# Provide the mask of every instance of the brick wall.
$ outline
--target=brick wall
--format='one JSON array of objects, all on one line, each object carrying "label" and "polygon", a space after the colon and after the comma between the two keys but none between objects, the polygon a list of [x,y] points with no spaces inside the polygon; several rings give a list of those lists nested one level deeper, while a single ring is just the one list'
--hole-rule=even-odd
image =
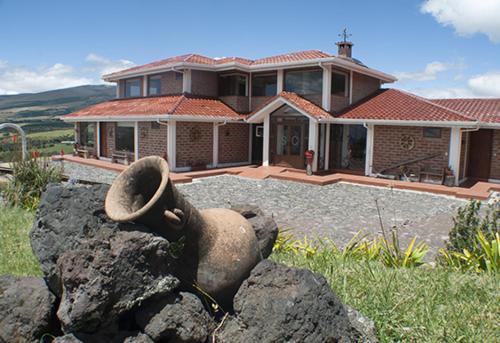
[{"label": "brick wall", "polygon": [[[111,157],[111,156],[115,149],[115,136],[116,122],[107,122],[105,126],[105,129],[102,130],[101,133],[106,132],[107,136],[107,148],[106,153],[107,153],[106,157]],[[102,122],[101,125],[103,124]]]},{"label": "brick wall", "polygon": [[218,97],[218,78],[217,73],[208,71],[192,70],[191,73],[191,88],[192,94],[212,97]]},{"label": "brick wall", "polygon": [[167,153],[167,137],[168,127],[165,125],[161,125],[155,122],[139,122],[138,125],[139,135],[138,139],[139,143],[139,158],[155,155],[161,157],[165,157]]},{"label": "brick wall", "polygon": [[249,158],[248,154],[249,150],[249,124],[230,123],[219,127],[219,147],[218,154],[219,163],[229,163],[248,162]]},{"label": "brick wall", "polygon": [[258,108],[261,108],[262,104],[263,104],[269,100],[273,96],[252,96],[251,103],[251,111],[253,111]]},{"label": "brick wall", "polygon": [[213,123],[178,122],[176,123],[176,161],[177,167],[183,167],[201,164],[207,165],[212,163],[213,155]]},{"label": "brick wall", "polygon": [[237,112],[244,113],[248,113],[249,111],[249,97],[241,96],[221,96],[220,99],[222,101],[232,108]]},{"label": "brick wall", "polygon": [[353,93],[353,104],[376,91],[380,88],[380,80],[361,74],[353,72],[353,83],[352,87]]},{"label": "brick wall", "polygon": [[178,94],[182,93],[183,85],[183,78],[181,73],[174,72],[173,70],[169,72],[163,73],[161,75],[161,90],[163,95],[167,95]]},{"label": "brick wall", "polygon": [[[433,168],[443,168],[448,166],[448,156],[450,136],[450,129],[444,127],[442,130],[441,138],[423,138],[423,127],[384,126],[375,126],[374,145],[373,168],[375,173],[394,164],[408,160],[424,157],[430,155],[439,154],[439,156],[413,165],[414,166],[430,166]],[[409,135],[413,137],[415,141],[415,147],[409,151],[402,148],[400,144],[400,140],[403,135]]]},{"label": "brick wall", "polygon": [[331,111],[336,112],[338,112],[349,106],[349,97],[347,96],[345,96],[331,95]]},{"label": "brick wall", "polygon": [[493,130],[493,134],[492,153],[491,159],[490,178],[500,180],[500,130]]}]

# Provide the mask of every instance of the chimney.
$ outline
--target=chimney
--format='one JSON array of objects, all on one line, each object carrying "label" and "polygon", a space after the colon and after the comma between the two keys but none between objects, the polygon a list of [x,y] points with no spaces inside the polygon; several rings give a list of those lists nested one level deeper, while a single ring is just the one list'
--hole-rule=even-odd
[{"label": "chimney", "polygon": [[335,44],[338,46],[338,56],[341,57],[348,58],[352,58],[352,49],[353,43],[347,40],[352,35],[347,33],[347,29],[345,27],[343,31],[339,36],[343,39]]}]

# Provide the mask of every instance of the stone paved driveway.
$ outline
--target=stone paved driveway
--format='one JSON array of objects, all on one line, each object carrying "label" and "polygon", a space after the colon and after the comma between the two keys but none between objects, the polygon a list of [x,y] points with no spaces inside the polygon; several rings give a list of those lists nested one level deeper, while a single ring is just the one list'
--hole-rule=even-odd
[{"label": "stone paved driveway", "polygon": [[431,245],[432,255],[442,245],[452,224],[452,218],[458,207],[464,205],[465,201],[454,198],[423,193],[341,183],[324,186],[319,186],[272,179],[255,180],[234,176],[221,176],[199,179],[190,184],[177,185],[192,203],[200,208],[221,207],[228,207],[232,204],[247,203],[257,205],[268,214],[272,214],[280,226],[292,228],[294,233],[298,236],[306,235],[312,238],[316,235],[332,238],[339,245],[345,244],[357,232],[361,230],[367,233],[380,234],[381,230],[376,203],[378,202],[384,228],[399,227],[401,240],[406,243],[415,236]]}]

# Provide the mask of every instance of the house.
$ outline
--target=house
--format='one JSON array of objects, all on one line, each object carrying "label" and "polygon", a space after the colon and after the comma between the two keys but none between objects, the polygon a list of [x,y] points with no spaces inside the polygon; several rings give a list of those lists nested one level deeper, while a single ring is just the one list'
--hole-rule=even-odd
[{"label": "house", "polygon": [[104,80],[117,84],[117,99],[91,106],[62,117],[64,121],[74,123],[77,145],[96,158],[114,160],[135,160],[152,154],[166,157],[172,170],[179,171],[250,164],[275,165],[305,169],[305,150],[314,150],[312,169],[316,173],[342,171],[370,175],[390,173],[402,166],[416,169],[418,173],[449,170],[455,185],[469,178],[494,181],[500,179],[500,99],[450,99],[430,100],[395,89],[384,89],[381,85],[396,82],[395,77],[369,67],[352,57],[352,43],[345,40],[338,43],[338,55],[333,55],[317,50],[305,51],[253,60],[236,57],[216,59],[194,54],[178,56],[102,76]]}]

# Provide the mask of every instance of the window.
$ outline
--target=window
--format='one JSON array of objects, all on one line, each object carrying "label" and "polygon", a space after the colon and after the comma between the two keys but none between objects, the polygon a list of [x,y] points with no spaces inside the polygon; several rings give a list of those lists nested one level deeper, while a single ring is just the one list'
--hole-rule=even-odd
[{"label": "window", "polygon": [[134,123],[121,123],[117,123],[116,132],[115,151],[123,151],[134,152]]},{"label": "window", "polygon": [[131,80],[126,80],[125,83],[125,97],[137,97],[141,96],[141,80],[139,79],[135,79]]},{"label": "window", "polygon": [[95,123],[80,123],[80,145],[87,147],[94,147],[95,133]]},{"label": "window", "polygon": [[161,77],[160,75],[156,75],[154,76],[149,76],[148,83],[148,95],[152,96],[154,95],[158,95],[162,94],[161,91]]},{"label": "window", "polygon": [[277,74],[269,74],[267,75],[257,75],[253,76],[252,83],[252,96],[272,96],[276,95],[277,89]]},{"label": "window", "polygon": [[343,96],[347,96],[347,77],[345,74],[341,73],[334,73],[336,72],[332,73],[332,77],[331,94],[334,95]]},{"label": "window", "polygon": [[426,138],[441,138],[441,128],[431,127],[425,127],[427,128],[423,128],[423,136]]},{"label": "window", "polygon": [[244,75],[233,74],[231,75],[219,75],[219,96],[246,96],[247,93],[246,90],[247,77]]},{"label": "window", "polygon": [[294,92],[301,95],[305,95],[322,94],[322,70],[311,70],[309,71],[292,71],[286,72],[285,77],[285,90],[287,91]]}]

